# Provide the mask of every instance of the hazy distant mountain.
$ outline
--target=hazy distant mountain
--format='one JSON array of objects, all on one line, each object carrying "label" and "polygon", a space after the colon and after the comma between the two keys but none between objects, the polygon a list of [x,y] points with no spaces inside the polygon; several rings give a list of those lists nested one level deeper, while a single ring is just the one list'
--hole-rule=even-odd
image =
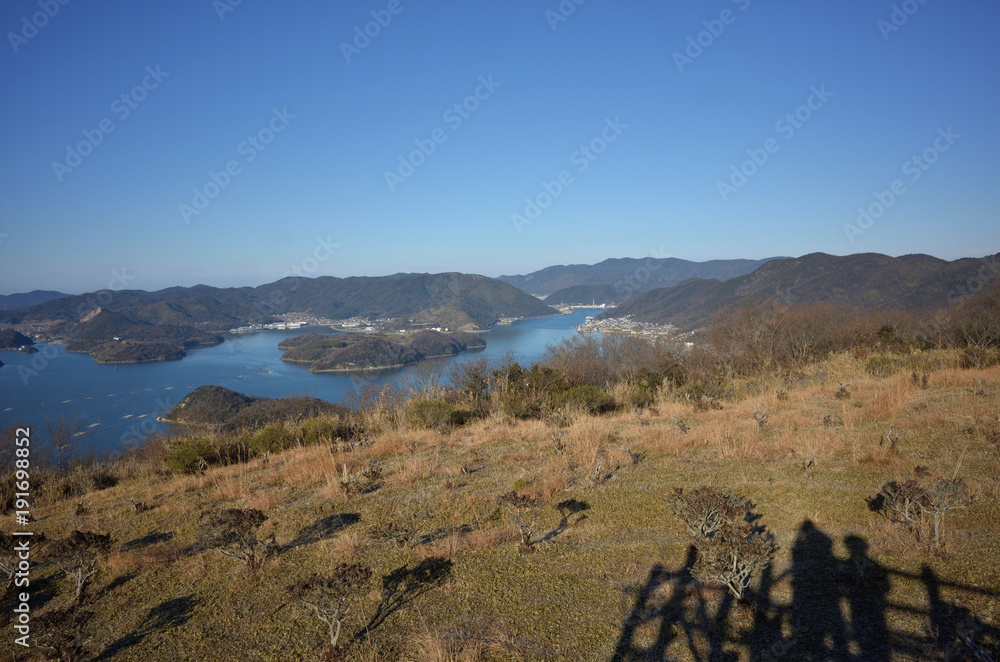
[{"label": "hazy distant mountain", "polygon": [[544,301],[549,304],[556,305],[561,303],[566,305],[609,304],[619,303],[629,298],[619,291],[612,285],[578,285],[561,289],[547,296]]},{"label": "hazy distant mountain", "polygon": [[696,262],[675,258],[651,258],[631,258],[609,259],[594,265],[564,265],[552,266],[526,275],[500,276],[500,280],[536,296],[546,296],[565,288],[582,285],[609,285],[615,288],[618,301],[651,289],[675,285],[689,278],[716,278],[724,280],[749,273],[775,257],[759,260],[736,259]]},{"label": "hazy distant mountain", "polygon": [[814,253],[800,257],[773,260],[751,273],[724,281],[719,280],[691,279],[676,286],[648,291],[605,313],[601,317],[619,317],[630,315],[637,321],[674,324],[682,328],[693,328],[707,324],[714,313],[724,307],[734,307],[745,301],[758,302],[774,298],[788,304],[820,302],[842,303],[864,307],[889,307],[904,310],[919,310],[947,306],[950,295],[961,294],[984,266],[996,263],[998,256],[987,258],[964,258],[950,262],[922,254],[908,255],[897,258],[871,253],[839,257],[821,253]]},{"label": "hazy distant mountain", "polygon": [[59,298],[71,296],[60,292],[54,291],[35,290],[27,293],[20,293],[8,295],[0,295],[0,310],[14,310],[29,307]]}]

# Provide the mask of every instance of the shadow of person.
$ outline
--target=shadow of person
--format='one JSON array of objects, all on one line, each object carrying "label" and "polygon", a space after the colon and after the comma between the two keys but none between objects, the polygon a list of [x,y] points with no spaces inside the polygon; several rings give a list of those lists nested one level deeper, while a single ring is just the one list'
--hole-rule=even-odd
[{"label": "shadow of person", "polygon": [[889,633],[886,621],[886,600],[891,587],[887,570],[868,556],[868,544],[861,536],[846,536],[844,542],[849,552],[849,557],[843,566],[843,586],[850,609],[850,631],[861,652],[861,659],[877,662],[887,662],[890,658]]},{"label": "shadow of person", "polygon": [[[660,661],[665,660],[665,651],[675,637],[673,624],[684,620],[684,607],[683,602],[687,587],[695,581],[689,573],[697,558],[696,547],[690,545],[685,562],[677,572],[671,573],[658,564],[651,568],[646,581],[636,593],[636,599],[630,614],[624,621],[616,647],[611,659],[615,662]],[[645,624],[656,620],[660,620],[657,638],[654,644],[647,648],[643,648],[635,642],[638,629]],[[662,607],[654,604],[656,594],[660,588],[668,583],[673,585],[671,599]]]},{"label": "shadow of person", "polygon": [[[696,587],[697,582],[690,573],[697,559],[697,549],[691,544],[684,563],[676,572],[669,572],[659,565],[652,567],[645,583],[636,592],[636,600],[631,612],[624,622],[611,662],[664,662],[668,660],[667,649],[682,634],[689,653],[695,659],[706,659],[713,662],[730,662],[736,659],[736,654],[724,650],[729,612],[733,600],[727,592],[714,616],[709,613],[709,606]],[[655,639],[648,645],[639,642],[639,630],[649,623],[657,629]],[[661,588],[667,588],[670,596],[663,603],[659,594]]]},{"label": "shadow of person", "polygon": [[928,615],[930,622],[929,632],[932,633],[934,645],[945,655],[947,660],[962,659],[981,661],[992,661],[992,657],[980,647],[976,640],[983,636],[996,641],[1000,631],[994,628],[988,628],[967,608],[945,600],[941,593],[941,581],[930,567],[925,564],[921,570],[920,578],[927,592],[929,605]]},{"label": "shadow of person", "polygon": [[801,525],[792,550],[791,584],[792,588],[791,620],[795,645],[794,658],[804,660],[852,660],[848,651],[845,621],[840,608],[841,586],[841,562],[832,554],[832,540],[807,519]]}]

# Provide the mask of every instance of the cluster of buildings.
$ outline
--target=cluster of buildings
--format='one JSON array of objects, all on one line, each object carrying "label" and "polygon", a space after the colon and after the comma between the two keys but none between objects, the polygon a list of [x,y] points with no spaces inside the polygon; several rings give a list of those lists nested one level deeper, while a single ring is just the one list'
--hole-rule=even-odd
[{"label": "cluster of buildings", "polygon": [[640,322],[634,320],[629,316],[605,319],[598,319],[592,316],[587,316],[584,324],[576,328],[579,333],[617,334],[637,336],[649,338],[658,338],[669,337],[676,338],[680,335],[672,324],[659,324]]},{"label": "cluster of buildings", "polygon": [[229,333],[236,334],[252,333],[264,330],[295,330],[307,325],[307,322],[299,322],[301,321],[291,322],[284,321],[266,324],[256,324],[238,327],[229,329]]}]

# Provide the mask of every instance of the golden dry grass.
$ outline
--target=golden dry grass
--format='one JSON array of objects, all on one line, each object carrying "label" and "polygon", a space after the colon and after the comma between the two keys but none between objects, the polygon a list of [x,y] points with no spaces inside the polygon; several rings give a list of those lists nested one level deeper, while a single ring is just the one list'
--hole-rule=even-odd
[{"label": "golden dry grass", "polygon": [[[61,501],[39,508],[39,528],[55,539],[76,528],[110,532],[129,547],[107,557],[93,589],[98,654],[124,638],[130,645],[114,649],[111,660],[172,660],[197,655],[218,660],[269,659],[312,660],[322,644],[322,625],[288,598],[283,588],[308,571],[328,571],[342,560],[371,564],[377,575],[346,624],[350,633],[363,632],[350,651],[354,660],[609,660],[635,618],[630,644],[635,652],[666,636],[665,659],[704,659],[712,646],[747,660],[759,633],[750,614],[734,609],[723,636],[703,622],[724,607],[723,593],[713,586],[678,583],[689,540],[665,504],[673,486],[715,485],[750,497],[782,546],[774,562],[770,617],[796,647],[787,610],[803,593],[795,559],[807,519],[829,540],[828,565],[855,568],[847,542],[852,535],[865,539],[873,568],[886,572],[890,586],[883,609],[893,633],[893,659],[937,655],[927,629],[941,624],[940,610],[932,612],[922,567],[941,580],[940,597],[956,613],[967,609],[984,646],[994,646],[1000,603],[984,591],[1000,592],[1000,575],[992,559],[1000,553],[1000,368],[970,371],[947,367],[929,372],[929,389],[920,388],[905,370],[881,380],[868,374],[862,361],[840,354],[788,385],[763,379],[736,389],[720,410],[695,412],[688,403],[664,392],[655,414],[574,415],[563,428],[543,421],[514,421],[495,416],[449,432],[386,428],[352,452],[316,445],[272,455],[269,461],[214,468],[199,476],[152,476],[94,493],[91,514],[76,518],[74,501]],[[918,464],[969,480],[977,504],[948,515],[946,548],[936,556],[901,527],[868,511],[866,500],[888,479],[904,476]],[[216,507],[258,507],[272,517],[262,531],[291,546],[254,578],[235,561],[196,547],[194,534],[200,512]],[[365,636],[362,629],[383,598],[381,577],[438,557],[454,563],[444,585],[418,593]],[[509,489],[536,496],[534,554],[518,553],[518,533],[494,499]],[[351,475],[380,460],[384,475],[368,494],[347,494],[340,485],[345,462]],[[406,516],[419,520],[420,530],[400,547],[382,536],[380,527]],[[587,509],[564,520],[556,505],[571,498],[587,503]],[[37,607],[38,614],[66,603],[65,585],[57,581],[55,595]],[[894,450],[883,440],[890,426],[907,432]],[[752,413],[755,405],[768,409],[768,425],[759,428]],[[163,604],[191,605],[168,617],[155,616]],[[156,506],[147,513],[135,513],[129,496]],[[837,380],[851,384],[848,400],[836,400]],[[552,435],[562,429],[563,451],[554,449]],[[658,566],[669,580],[649,582]],[[691,428],[684,434],[671,419],[671,414]],[[983,380],[985,395],[977,395],[975,377]],[[635,603],[646,585],[646,608]],[[847,603],[837,612],[851,624]]]}]

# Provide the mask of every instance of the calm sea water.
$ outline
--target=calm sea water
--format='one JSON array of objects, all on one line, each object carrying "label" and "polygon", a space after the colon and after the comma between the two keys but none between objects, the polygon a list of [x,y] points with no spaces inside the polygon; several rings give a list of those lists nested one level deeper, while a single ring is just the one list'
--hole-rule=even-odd
[{"label": "calm sea water", "polygon": [[[307,395],[334,402],[344,402],[346,392],[359,384],[359,378],[379,384],[404,378],[409,368],[350,374],[314,374],[302,365],[282,362],[277,345],[283,339],[316,329],[305,328],[297,331],[272,331],[240,336],[214,347],[191,350],[181,361],[120,365],[98,365],[88,355],[67,353],[62,346],[39,344],[39,353],[0,352],[0,417],[0,426],[16,420],[28,422],[40,432],[45,419],[78,419],[92,435],[89,444],[98,451],[114,451],[130,440],[137,440],[164,427],[155,419],[178,404],[188,392],[201,385],[216,384],[248,395],[272,397]],[[446,363],[469,360],[485,354],[494,358],[512,350],[518,362],[529,363],[539,356],[548,345],[576,334],[573,327],[582,324],[585,316],[595,314],[592,310],[580,309],[569,315],[522,321],[484,333],[488,348],[441,360]]]}]

